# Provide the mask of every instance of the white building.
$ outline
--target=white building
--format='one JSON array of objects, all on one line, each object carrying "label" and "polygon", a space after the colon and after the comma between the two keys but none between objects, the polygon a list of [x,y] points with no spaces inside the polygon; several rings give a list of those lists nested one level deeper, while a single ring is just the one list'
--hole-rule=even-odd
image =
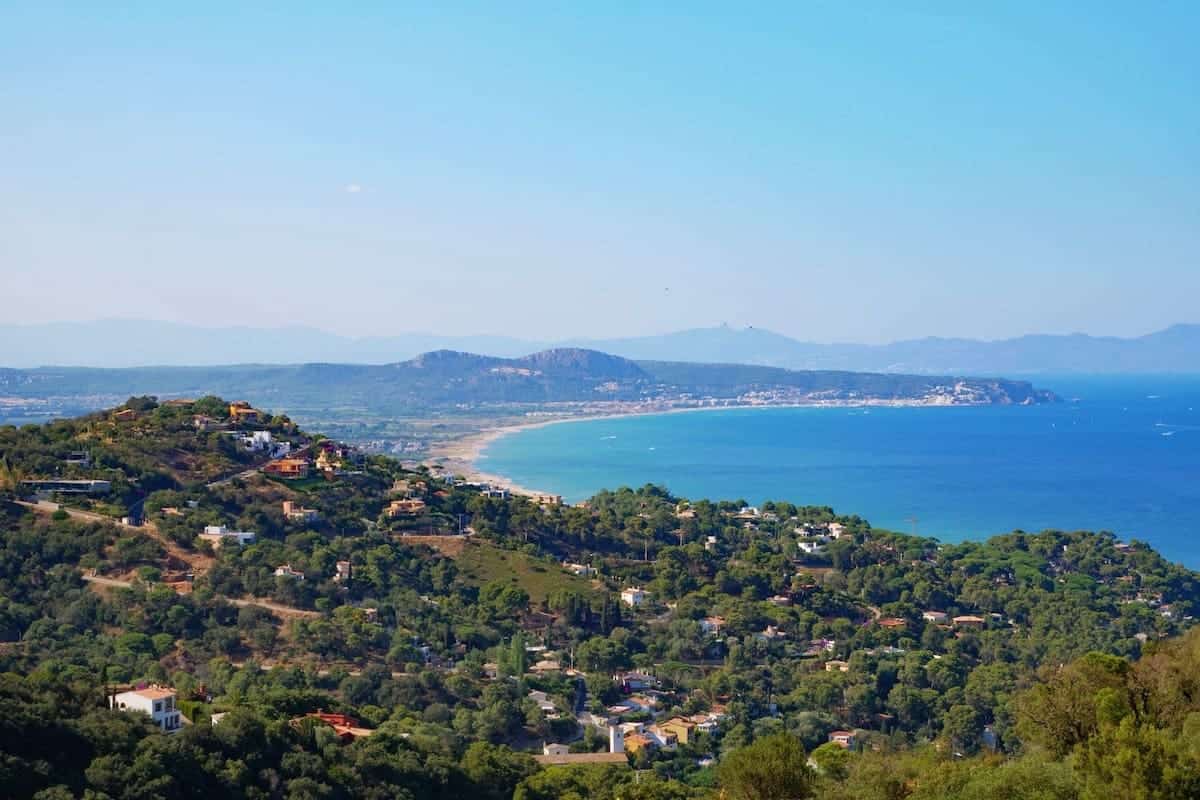
[{"label": "white building", "polygon": [[174,732],[181,728],[181,715],[176,704],[177,694],[175,690],[167,687],[152,686],[147,688],[122,692],[110,698],[110,708],[122,711],[137,711],[147,714],[165,732]]},{"label": "white building", "polygon": [[302,572],[294,570],[290,564],[284,564],[277,567],[274,571],[274,576],[291,578],[299,580],[304,580],[304,575]]},{"label": "white building", "polygon": [[801,539],[797,541],[797,546],[800,552],[811,555],[821,554],[824,550],[825,543],[820,539]]},{"label": "white building", "polygon": [[273,435],[268,431],[253,431],[251,432],[234,434],[245,449],[252,452],[262,452],[271,448],[273,441]]},{"label": "white building", "polygon": [[645,603],[650,597],[649,593],[638,587],[630,587],[622,590],[620,597],[621,601],[632,607],[637,607]]},{"label": "white building", "polygon": [[204,532],[200,534],[199,538],[210,543],[215,549],[231,542],[241,546],[251,544],[256,540],[255,532],[233,531],[228,529],[223,526],[206,526]]}]

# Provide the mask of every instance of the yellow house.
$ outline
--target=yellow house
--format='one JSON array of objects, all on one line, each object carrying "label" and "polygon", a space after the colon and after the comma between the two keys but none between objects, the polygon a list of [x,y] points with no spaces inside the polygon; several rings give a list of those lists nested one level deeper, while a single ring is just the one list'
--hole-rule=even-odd
[{"label": "yellow house", "polygon": [[691,739],[694,735],[696,724],[689,720],[680,717],[676,717],[663,722],[658,723],[657,727],[664,731],[674,734],[679,744],[688,744]]},{"label": "yellow house", "polygon": [[255,409],[246,401],[236,401],[229,404],[229,413],[230,417],[233,422],[251,422],[258,421],[260,417],[259,412]]}]

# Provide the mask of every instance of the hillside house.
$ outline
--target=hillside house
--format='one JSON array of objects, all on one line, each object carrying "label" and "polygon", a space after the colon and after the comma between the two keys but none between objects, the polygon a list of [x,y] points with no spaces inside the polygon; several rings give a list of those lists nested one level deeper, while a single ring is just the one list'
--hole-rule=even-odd
[{"label": "hillside house", "polygon": [[242,546],[254,543],[256,536],[255,532],[229,530],[224,525],[219,526],[207,526],[199,536],[201,540],[209,542],[214,549],[218,549],[224,545],[230,543]]},{"label": "hillside house", "polygon": [[250,452],[265,452],[270,450],[274,442],[273,437],[270,431],[261,430],[242,433],[233,432],[236,439],[241,445],[245,449]]},{"label": "hillside house", "polygon": [[986,621],[984,618],[974,615],[960,615],[953,618],[953,624],[958,627],[973,628],[977,629],[985,627]]},{"label": "hillside house", "polygon": [[830,733],[828,737],[828,741],[837,745],[845,749],[851,749],[855,746],[856,738],[853,731],[839,730],[835,730]]},{"label": "hillside house", "polygon": [[718,635],[726,623],[725,618],[720,616],[709,616],[699,621],[699,623],[702,633],[706,635]]},{"label": "hillside house", "polygon": [[645,673],[635,672],[630,672],[626,673],[619,673],[615,676],[615,680],[620,684],[623,691],[628,692],[634,692],[652,689],[658,687],[658,680],[653,676]]},{"label": "hillside house", "polygon": [[296,570],[289,564],[284,564],[277,567],[272,574],[276,577],[283,577],[303,581],[305,578],[304,573]]},{"label": "hillside house", "polygon": [[638,587],[629,587],[621,591],[620,598],[623,603],[632,607],[639,607],[649,600],[650,594],[644,590]]},{"label": "hillside house", "polygon": [[263,473],[288,480],[294,480],[307,478],[310,470],[310,464],[307,459],[291,457],[285,457],[266,464],[262,469]]},{"label": "hillside house", "polygon": [[927,610],[922,613],[922,619],[927,622],[938,624],[942,624],[946,622],[948,618],[947,612],[932,610]]},{"label": "hillside house", "polygon": [[643,750],[649,751],[657,748],[658,744],[657,740],[648,736],[644,733],[631,733],[624,736],[623,743],[623,747],[624,751],[636,754]]},{"label": "hillside house", "polygon": [[257,422],[260,421],[261,415],[259,411],[255,409],[246,401],[235,401],[229,404],[229,415],[231,420],[235,423]]},{"label": "hillside house", "polygon": [[644,734],[653,739],[658,747],[665,749],[674,749],[678,744],[678,736],[672,731],[668,730],[657,724],[648,726],[644,731]]},{"label": "hillside house", "polygon": [[674,717],[666,721],[658,724],[659,729],[675,736],[677,743],[686,745],[695,737],[695,733],[697,728],[697,724],[689,719],[681,717]]},{"label": "hillside house", "polygon": [[86,451],[70,452],[64,459],[64,463],[69,466],[77,466],[83,468],[90,467],[92,462],[90,454]]},{"label": "hillside house", "polygon": [[341,471],[343,467],[343,461],[339,454],[335,451],[323,449],[318,454],[315,461],[315,468],[319,471],[329,473],[336,473]]},{"label": "hillside house", "polygon": [[824,552],[826,542],[822,539],[816,538],[806,538],[797,540],[797,549],[802,553],[809,555],[818,555]]},{"label": "hillside house", "polygon": [[181,728],[182,716],[177,707],[177,692],[172,688],[153,685],[145,688],[134,689],[116,694],[109,699],[110,708],[122,711],[135,711],[147,714],[163,732],[175,732]]},{"label": "hillside house", "polygon": [[721,716],[709,713],[700,713],[688,717],[688,720],[694,723],[696,733],[703,733],[710,734],[715,733],[719,728]]},{"label": "hillside house", "polygon": [[309,523],[317,521],[320,516],[319,512],[314,509],[305,508],[290,500],[282,501],[282,510],[285,517],[290,521],[294,522]]},{"label": "hillside house", "polygon": [[530,667],[529,671],[538,675],[543,675],[561,671],[561,661],[550,659],[544,659],[538,661]]},{"label": "hillside house", "polygon": [[372,735],[373,731],[369,729],[361,728],[357,720],[347,715],[317,711],[290,720],[290,724],[294,727],[298,726],[304,719],[312,719],[329,726],[333,729],[339,739],[343,744],[348,743],[356,739]]},{"label": "hillside house", "polygon": [[624,705],[631,705],[636,710],[652,713],[658,710],[661,705],[661,701],[654,697],[639,693],[631,695],[624,701]]},{"label": "hillside house", "polygon": [[762,632],[755,634],[756,638],[765,641],[773,641],[786,638],[787,634],[773,625],[767,625]]},{"label": "hillside house", "polygon": [[552,714],[555,719],[559,716],[559,711],[556,705],[550,699],[546,692],[539,690],[531,690],[526,696],[534,702],[542,713],[549,719]]},{"label": "hillside house", "polygon": [[424,501],[419,499],[400,499],[391,501],[385,511],[385,515],[389,518],[394,518],[404,516],[414,516],[423,513],[426,509],[426,505]]}]

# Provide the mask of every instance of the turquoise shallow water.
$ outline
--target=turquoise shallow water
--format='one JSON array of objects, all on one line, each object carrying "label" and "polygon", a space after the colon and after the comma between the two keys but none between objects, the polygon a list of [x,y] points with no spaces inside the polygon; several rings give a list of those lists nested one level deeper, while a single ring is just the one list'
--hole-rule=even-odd
[{"label": "turquoise shallow water", "polygon": [[1040,378],[1036,383],[1075,401],[1036,407],[746,409],[585,421],[522,431],[499,440],[486,450],[478,466],[527,486],[563,494],[570,502],[583,499],[600,489],[658,483],[683,496],[758,502],[769,499],[832,506],[840,513],[858,513],[879,527],[911,532],[915,516],[917,532],[950,541],[979,538],[1016,529],[1110,530],[1125,538],[1145,539],[1172,559],[1200,569],[1200,376],[1122,378]]}]

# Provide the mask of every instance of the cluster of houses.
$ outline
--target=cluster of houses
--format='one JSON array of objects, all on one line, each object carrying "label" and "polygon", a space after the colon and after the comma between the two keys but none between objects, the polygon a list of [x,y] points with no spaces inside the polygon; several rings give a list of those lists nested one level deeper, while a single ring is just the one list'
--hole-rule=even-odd
[{"label": "cluster of houses", "polygon": [[796,543],[798,551],[807,555],[822,555],[829,543],[840,539],[847,535],[846,527],[837,521],[823,524],[809,524],[796,529],[798,537]]},{"label": "cluster of houses", "polygon": [[[109,707],[116,711],[141,713],[146,715],[165,733],[175,733],[191,722],[184,717],[179,707],[177,690],[171,687],[152,684],[114,692],[109,697]],[[329,726],[341,742],[345,743],[370,735],[375,732],[361,727],[356,719],[345,715],[317,711],[289,720],[292,727],[298,727],[306,720],[315,720],[320,724]],[[226,715],[225,713],[213,713],[210,718],[211,726],[220,725]]]},{"label": "cluster of houses", "polygon": [[287,441],[276,441],[271,431],[261,430],[244,432],[234,431],[228,433],[247,451],[253,453],[266,453],[271,459],[278,459],[287,456],[291,451],[291,443]]},{"label": "cluster of houses", "polygon": [[[622,701],[606,709],[607,717],[596,719],[593,714],[592,723],[603,727],[611,726],[620,732],[621,751],[635,753],[643,750],[670,749],[690,743],[698,733],[714,733],[727,715],[723,705],[714,705],[710,711],[692,715],[674,715],[664,719],[661,710],[671,698],[658,690],[659,682],[654,676],[639,671],[615,674],[614,679],[626,694]],[[624,716],[641,715],[650,717],[648,721],[623,721]]]}]

